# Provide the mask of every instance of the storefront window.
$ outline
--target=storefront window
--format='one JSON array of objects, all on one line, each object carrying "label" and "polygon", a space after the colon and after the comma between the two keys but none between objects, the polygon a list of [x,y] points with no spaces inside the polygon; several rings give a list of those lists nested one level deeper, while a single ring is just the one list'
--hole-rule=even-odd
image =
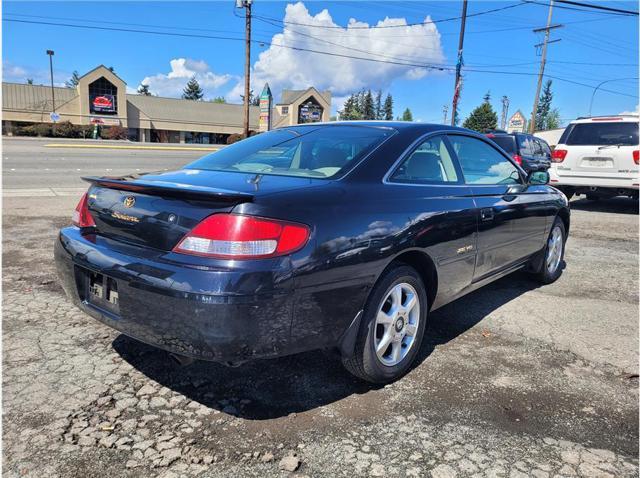
[{"label": "storefront window", "polygon": [[89,84],[89,90],[90,112],[93,114],[117,114],[117,87],[110,82],[106,78],[102,77]]}]

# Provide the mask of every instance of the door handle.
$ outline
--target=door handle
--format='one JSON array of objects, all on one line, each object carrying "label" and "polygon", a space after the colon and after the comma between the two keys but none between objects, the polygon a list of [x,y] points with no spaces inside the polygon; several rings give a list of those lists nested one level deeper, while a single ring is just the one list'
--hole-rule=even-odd
[{"label": "door handle", "polygon": [[494,213],[493,208],[482,208],[480,212],[481,220],[484,221],[490,221],[494,219]]}]

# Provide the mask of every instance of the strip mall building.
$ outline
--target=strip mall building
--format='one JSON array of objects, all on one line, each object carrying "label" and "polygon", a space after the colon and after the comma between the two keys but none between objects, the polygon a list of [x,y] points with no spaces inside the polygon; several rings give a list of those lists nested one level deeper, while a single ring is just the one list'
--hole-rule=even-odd
[{"label": "strip mall building", "polygon": [[[52,88],[47,86],[11,83],[2,83],[2,133],[10,135],[19,127],[32,124],[68,121],[76,125],[100,124],[106,126],[120,126],[127,129],[130,140],[144,142],[203,143],[207,144],[224,143],[229,135],[243,133],[243,106],[239,104],[228,104],[139,95],[126,93],[126,83],[109,69],[101,65],[82,76],[76,88]],[[250,106],[250,129],[256,131],[296,124],[319,121],[329,121],[331,102],[331,92],[321,92],[311,87],[305,90],[283,90],[281,103],[273,105],[271,101],[261,101],[261,106]]]}]

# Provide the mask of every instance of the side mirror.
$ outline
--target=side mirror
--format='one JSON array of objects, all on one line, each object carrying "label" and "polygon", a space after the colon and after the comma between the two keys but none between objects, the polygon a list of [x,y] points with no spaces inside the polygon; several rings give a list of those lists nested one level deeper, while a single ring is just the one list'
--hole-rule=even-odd
[{"label": "side mirror", "polygon": [[541,185],[548,184],[550,180],[550,176],[547,170],[541,171],[533,171],[529,174],[527,183],[534,185]]}]

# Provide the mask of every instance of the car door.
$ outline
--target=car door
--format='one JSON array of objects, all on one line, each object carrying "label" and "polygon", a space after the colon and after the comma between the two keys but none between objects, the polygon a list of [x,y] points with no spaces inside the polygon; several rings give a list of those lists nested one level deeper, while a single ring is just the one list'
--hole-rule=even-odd
[{"label": "car door", "polygon": [[545,170],[549,168],[551,160],[551,151],[549,145],[543,140],[539,138],[533,138],[536,144],[536,157],[538,164],[538,170]]},{"label": "car door", "polygon": [[543,247],[546,222],[544,200],[539,191],[527,186],[521,170],[506,156],[483,137],[461,133],[449,133],[448,139],[464,174],[465,183],[471,188],[476,205],[479,225],[478,230],[477,251],[474,282],[515,265],[539,250]]},{"label": "car door", "polygon": [[438,273],[438,294],[433,308],[451,300],[472,283],[475,264],[477,233],[477,212],[470,188],[464,182],[462,172],[443,134],[428,134],[416,141],[391,170],[384,181],[387,191],[386,195],[394,201],[403,201],[403,216],[412,218],[405,240],[410,241],[410,245],[427,253],[435,263]]}]

